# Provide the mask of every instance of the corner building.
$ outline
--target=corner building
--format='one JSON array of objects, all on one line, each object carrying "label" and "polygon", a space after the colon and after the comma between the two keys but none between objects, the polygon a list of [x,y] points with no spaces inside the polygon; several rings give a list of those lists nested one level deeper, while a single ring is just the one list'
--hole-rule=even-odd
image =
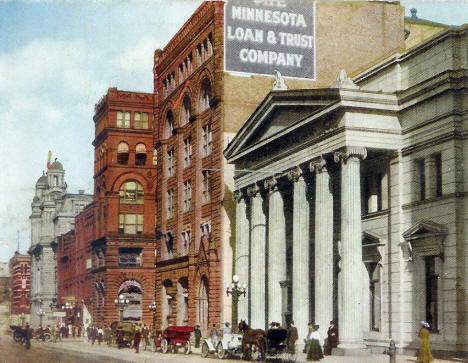
[{"label": "corner building", "polygon": [[[330,319],[337,320],[339,332],[338,354],[362,354],[366,348],[378,353],[387,347],[390,339],[395,341],[400,352],[419,350],[420,321],[430,323],[432,351],[439,356],[456,355],[467,358],[467,279],[468,263],[466,226],[467,149],[467,25],[451,28],[407,18],[407,25],[418,35],[418,24],[434,27],[428,38],[415,44],[410,32],[406,51],[391,56],[350,78],[342,71],[331,87],[312,89],[274,91],[267,95],[224,152],[228,160],[236,165],[236,192],[237,210],[236,258],[247,255],[243,278],[251,282],[248,300],[243,302],[250,318],[259,324],[290,315],[303,326],[309,320],[318,323],[324,335]],[[289,113],[289,118],[281,120],[281,113]]]},{"label": "corner building", "polygon": [[[153,155],[153,119],[152,114],[153,94],[123,91],[111,88],[95,107],[95,137],[93,144],[95,148],[94,197],[93,207],[94,225],[94,234],[91,242],[92,276],[91,312],[93,324],[98,325],[108,324],[120,320],[153,324],[153,314],[146,308],[154,299],[155,202],[156,172]],[[120,307],[113,304],[120,294],[130,301],[128,305]]]},{"label": "corner building", "polygon": [[15,325],[23,325],[30,320],[30,305],[31,271],[31,256],[21,254],[17,251],[9,262],[9,266],[11,278],[11,299],[10,320],[10,324]]},{"label": "corner building", "polygon": [[[233,267],[233,247],[236,239],[233,167],[227,164],[222,152],[234,135],[272,87],[273,76],[240,76],[224,72],[224,3],[219,0],[202,3],[164,49],[155,51],[154,64],[154,137],[157,161],[156,212],[156,329],[162,329],[169,325],[200,325],[205,336],[213,323],[220,329],[227,320],[237,324],[237,318],[248,318],[247,311],[241,303],[238,317],[233,317],[231,297],[226,295],[225,286],[232,281],[233,272],[242,275],[241,283],[253,284],[243,272],[248,266],[247,255],[235,257],[241,261]],[[320,2],[315,5],[311,2],[311,9],[316,10],[317,57],[317,78],[313,80],[288,79],[289,88],[324,87],[331,83],[340,69],[345,68],[352,72],[404,48],[403,8],[396,4],[363,2],[343,4]],[[366,19],[365,24],[349,24],[350,15]],[[254,328],[265,328],[266,320],[251,320]],[[332,47],[329,38],[330,28],[336,36]],[[368,42],[368,34],[372,31],[374,42]],[[353,55],[343,58],[344,53]]]}]

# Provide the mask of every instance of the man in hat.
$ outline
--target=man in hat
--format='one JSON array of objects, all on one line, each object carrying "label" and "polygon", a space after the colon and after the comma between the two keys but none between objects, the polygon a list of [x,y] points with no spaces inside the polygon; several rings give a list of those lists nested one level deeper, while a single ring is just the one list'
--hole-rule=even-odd
[{"label": "man in hat", "polygon": [[298,332],[296,327],[295,326],[294,321],[291,321],[290,325],[288,329],[286,338],[288,350],[290,354],[294,354],[295,352],[295,344],[298,338]]},{"label": "man in hat", "polygon": [[337,347],[338,343],[338,330],[334,321],[330,321],[330,325],[327,332],[327,343],[325,349],[325,355],[331,355],[332,351],[332,349]]},{"label": "man in hat", "polygon": [[31,340],[33,335],[33,331],[29,324],[26,324],[25,339],[25,345],[26,349],[30,349],[31,345]]},{"label": "man in hat", "polygon": [[200,342],[202,335],[199,324],[198,326],[197,324],[196,327],[194,331],[195,339],[195,348],[199,348],[200,346]]}]

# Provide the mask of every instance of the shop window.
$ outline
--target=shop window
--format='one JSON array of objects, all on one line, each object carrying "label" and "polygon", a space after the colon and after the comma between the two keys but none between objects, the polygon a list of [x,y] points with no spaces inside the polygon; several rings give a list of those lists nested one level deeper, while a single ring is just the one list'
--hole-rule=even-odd
[{"label": "shop window", "polygon": [[135,164],[138,165],[145,165],[146,163],[147,155],[146,151],[146,147],[144,144],[140,143],[136,145],[135,156]]},{"label": "shop window", "polygon": [[120,203],[125,204],[144,204],[144,194],[142,185],[140,183],[133,181],[123,183],[119,191]]},{"label": "shop window", "polygon": [[117,160],[119,164],[123,164],[124,165],[128,164],[129,156],[129,149],[128,144],[124,143],[126,142],[122,142],[118,144],[117,155]]}]

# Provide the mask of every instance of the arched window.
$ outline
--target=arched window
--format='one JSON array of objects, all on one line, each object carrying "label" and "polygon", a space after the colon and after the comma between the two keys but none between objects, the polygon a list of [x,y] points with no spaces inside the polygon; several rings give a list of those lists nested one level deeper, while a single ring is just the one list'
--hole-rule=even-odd
[{"label": "arched window", "polygon": [[201,84],[200,92],[199,107],[199,111],[202,112],[206,110],[210,107],[211,93],[211,84],[208,78],[204,78]]},{"label": "arched window", "polygon": [[138,165],[145,165],[146,163],[147,156],[146,151],[146,147],[144,144],[140,143],[136,145],[135,158],[135,164]]},{"label": "arched window", "polygon": [[119,193],[120,199],[120,203],[125,204],[144,204],[144,194],[142,185],[140,183],[133,181],[129,181],[122,184]]},{"label": "arched window", "polygon": [[172,110],[169,110],[166,115],[166,119],[165,138],[169,138],[173,135],[174,125],[174,119]]},{"label": "arched window", "polygon": [[208,332],[208,313],[209,309],[208,290],[209,290],[207,277],[203,276],[198,287],[197,300],[198,300],[197,313],[197,324],[200,325],[203,335],[206,335]]},{"label": "arched window", "polygon": [[182,104],[180,121],[180,125],[184,125],[189,122],[189,121],[191,114],[191,104],[190,97],[187,95],[185,95]]},{"label": "arched window", "polygon": [[122,142],[118,144],[117,153],[117,160],[119,164],[128,164],[129,154],[129,148],[127,143],[123,142]]}]

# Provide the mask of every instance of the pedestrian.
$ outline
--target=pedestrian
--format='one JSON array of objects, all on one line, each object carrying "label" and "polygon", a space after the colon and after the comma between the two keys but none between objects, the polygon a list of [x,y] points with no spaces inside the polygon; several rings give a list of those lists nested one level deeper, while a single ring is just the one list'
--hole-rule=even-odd
[{"label": "pedestrian", "polygon": [[92,344],[94,345],[95,341],[97,337],[97,328],[93,326],[92,328],[91,335]]},{"label": "pedestrian", "polygon": [[330,321],[330,325],[327,331],[327,342],[324,348],[324,351],[325,355],[331,355],[332,351],[332,349],[337,347],[338,345],[338,329],[336,326],[335,321],[331,320],[333,321]]},{"label": "pedestrian", "polygon": [[144,325],[141,332],[144,339],[145,346],[144,349],[146,351],[148,345],[150,345],[149,337],[149,333],[150,333],[149,329],[145,323]]},{"label": "pedestrian", "polygon": [[63,323],[62,322],[61,331],[62,338],[66,338],[66,333],[67,329]]},{"label": "pedestrian", "polygon": [[226,335],[232,334],[232,330],[231,330],[229,322],[225,322],[225,326],[223,330],[223,336]]},{"label": "pedestrian", "polygon": [[212,342],[215,347],[217,346],[218,336],[218,332],[214,323],[213,326],[210,332],[210,337]]},{"label": "pedestrian", "polygon": [[81,338],[81,336],[83,328],[83,324],[80,324],[78,327],[78,337]]},{"label": "pedestrian", "polygon": [[60,341],[62,340],[61,335],[61,329],[58,323],[55,330],[55,341],[60,340]]},{"label": "pedestrian", "polygon": [[33,335],[33,331],[29,324],[26,324],[25,339],[25,345],[26,349],[30,349],[31,345],[31,339]]},{"label": "pedestrian", "polygon": [[199,348],[200,346],[200,342],[202,335],[199,324],[198,326],[197,324],[194,331],[195,339],[195,348]]},{"label": "pedestrian", "polygon": [[139,328],[138,327],[135,331],[133,341],[134,339],[134,346],[137,354],[138,352],[139,354],[139,348],[141,337],[141,333]]},{"label": "pedestrian", "polygon": [[91,339],[91,326],[88,325],[86,329],[86,333],[88,341],[92,340]]},{"label": "pedestrian", "polygon": [[99,328],[98,326],[97,333],[98,344],[101,345],[101,344],[103,340],[103,330],[100,326]]},{"label": "pedestrian", "polygon": [[287,345],[288,350],[290,354],[295,354],[295,345],[298,338],[298,332],[296,327],[295,326],[294,321],[291,321],[290,325],[288,329],[286,337]]},{"label": "pedestrian", "polygon": [[122,330],[118,330],[117,333],[117,344],[119,349],[121,349],[124,345],[123,332]]},{"label": "pedestrian", "polygon": [[322,351],[323,343],[322,338],[318,330],[320,325],[314,325],[311,323],[309,323],[309,333],[307,339],[308,341],[307,360],[312,360],[317,361],[323,358],[323,349]]},{"label": "pedestrian", "polygon": [[420,337],[421,343],[419,351],[418,358],[417,362],[422,363],[428,363],[432,361],[433,361],[433,356],[431,351],[430,340],[430,334],[429,329],[430,325],[427,322],[423,321],[421,323],[421,328],[418,336]]}]

